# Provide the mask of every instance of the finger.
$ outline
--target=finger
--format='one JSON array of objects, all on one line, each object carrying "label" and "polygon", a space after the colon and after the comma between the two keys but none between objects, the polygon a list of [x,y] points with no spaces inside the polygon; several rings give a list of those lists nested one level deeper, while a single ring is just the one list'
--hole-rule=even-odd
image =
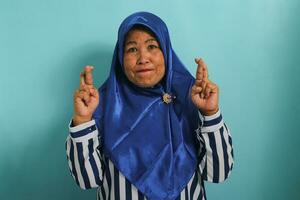
[{"label": "finger", "polygon": [[205,92],[205,97],[207,98],[208,97],[213,93],[217,93],[218,91],[218,86],[215,84],[211,82],[210,81],[207,85],[206,89],[207,87],[207,90]]},{"label": "finger", "polygon": [[204,63],[203,66],[203,80],[206,81],[208,80],[208,74],[207,65],[203,62]]},{"label": "finger", "polygon": [[209,86],[207,86],[204,92],[204,98],[208,98],[209,97],[211,92],[212,92],[212,88]]},{"label": "finger", "polygon": [[95,88],[91,88],[90,91],[90,95],[94,97],[98,98],[99,96],[98,90]]},{"label": "finger", "polygon": [[219,89],[219,88],[215,83],[211,82],[210,81],[211,86],[210,86],[212,89],[212,93],[218,93]]},{"label": "finger", "polygon": [[84,101],[83,101],[81,97],[77,96],[76,98],[75,96],[74,103],[75,107],[77,105],[86,105]]},{"label": "finger", "polygon": [[91,88],[92,89],[95,87],[93,85],[89,85],[85,84],[86,85],[82,85],[80,89],[81,90],[83,90],[89,92]]},{"label": "finger", "polygon": [[82,98],[87,105],[90,101],[90,97],[89,92],[83,91],[79,92],[81,93]]},{"label": "finger", "polygon": [[77,95],[79,97],[82,99],[87,99],[88,95],[89,97],[89,92],[88,92],[84,90],[80,90]]},{"label": "finger", "polygon": [[86,66],[84,71],[85,73],[85,83],[89,85],[93,85],[93,73],[92,75],[93,71],[93,66]]},{"label": "finger", "polygon": [[202,82],[202,80],[198,80],[196,79],[194,83],[195,86],[201,87],[202,85],[203,80]]},{"label": "finger", "polygon": [[201,59],[200,58],[199,63],[201,63],[202,68],[203,72],[203,80],[206,81],[208,80],[208,71],[207,66],[203,59]]},{"label": "finger", "polygon": [[80,100],[86,102],[84,103],[89,103],[90,99],[90,93],[88,88],[81,90],[76,90],[75,94],[74,95],[75,100],[78,101]]},{"label": "finger", "polygon": [[79,93],[79,89],[78,89],[74,92],[73,99],[76,100],[74,99],[78,98]]},{"label": "finger", "polygon": [[85,81],[84,74],[82,71],[80,74],[80,89],[84,89],[86,85]]},{"label": "finger", "polygon": [[195,58],[195,61],[197,64],[196,79],[199,80],[203,80],[203,74],[204,76],[203,71],[203,62],[200,61],[203,59]]},{"label": "finger", "polygon": [[191,90],[192,95],[200,94],[201,90],[202,92],[202,87],[199,87],[195,85],[192,87],[192,92]]},{"label": "finger", "polygon": [[201,82],[202,93],[201,91],[200,97],[203,98],[204,98],[205,94],[204,92],[205,92],[207,85],[207,81],[202,80],[204,81]]},{"label": "finger", "polygon": [[79,104],[84,103],[83,101],[84,95],[80,90],[76,90],[76,92],[74,94],[74,102],[79,103]]}]

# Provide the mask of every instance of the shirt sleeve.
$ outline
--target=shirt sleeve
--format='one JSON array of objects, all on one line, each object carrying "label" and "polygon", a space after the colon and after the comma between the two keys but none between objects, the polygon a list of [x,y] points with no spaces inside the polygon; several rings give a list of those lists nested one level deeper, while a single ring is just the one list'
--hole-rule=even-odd
[{"label": "shirt sleeve", "polygon": [[69,127],[69,134],[66,140],[66,150],[68,165],[72,176],[76,182],[78,186],[83,189],[88,189],[97,187],[102,185],[103,175],[103,167],[104,165],[102,157],[101,159],[100,148],[101,150],[100,140],[97,127],[95,123],[95,119],[90,121],[71,128],[72,121],[70,122]]},{"label": "shirt sleeve", "polygon": [[199,141],[200,146],[198,155],[199,157],[199,164],[198,166],[204,180],[211,182],[217,183],[222,182],[227,179],[231,172],[234,163],[232,139],[229,130],[224,122],[220,110],[217,113],[211,116],[203,116],[199,111],[199,115],[201,122],[202,122],[197,131],[197,137]]}]

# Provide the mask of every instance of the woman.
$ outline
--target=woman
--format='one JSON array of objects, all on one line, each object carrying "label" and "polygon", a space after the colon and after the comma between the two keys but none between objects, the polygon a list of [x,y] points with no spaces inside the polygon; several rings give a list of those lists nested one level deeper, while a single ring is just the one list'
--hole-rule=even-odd
[{"label": "woman", "polygon": [[74,114],[66,144],[69,167],[75,181],[83,189],[98,187],[98,199],[105,199],[206,199],[203,181],[220,182],[227,178],[233,166],[233,155],[231,139],[227,128],[223,122],[218,105],[219,91],[217,85],[209,80],[207,68],[203,60],[195,59],[197,66],[196,81],[186,69],[173,50],[166,25],[159,17],[147,12],[138,12],[127,17],[122,23],[119,29],[118,38],[113,57],[110,74],[106,82],[97,90],[93,85],[92,66],[86,66],[80,77],[80,88],[74,93]]}]

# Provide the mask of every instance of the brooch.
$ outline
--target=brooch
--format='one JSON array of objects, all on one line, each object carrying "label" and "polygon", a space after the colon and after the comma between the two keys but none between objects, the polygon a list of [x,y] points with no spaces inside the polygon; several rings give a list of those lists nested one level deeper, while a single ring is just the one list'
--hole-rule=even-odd
[{"label": "brooch", "polygon": [[172,102],[172,96],[170,94],[166,93],[164,93],[162,97],[164,103],[168,104]]}]

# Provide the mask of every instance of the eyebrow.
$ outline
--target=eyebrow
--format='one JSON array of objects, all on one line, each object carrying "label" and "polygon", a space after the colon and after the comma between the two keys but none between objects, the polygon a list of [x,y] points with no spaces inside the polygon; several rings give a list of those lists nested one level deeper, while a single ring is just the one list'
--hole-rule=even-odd
[{"label": "eyebrow", "polygon": [[147,40],[144,42],[146,43],[155,41],[153,42],[157,42],[157,40],[153,38],[151,38]]},{"label": "eyebrow", "polygon": [[[146,43],[153,42],[158,42],[156,39],[152,38],[148,39],[144,42]],[[136,46],[137,42],[135,41],[128,41],[127,43],[126,41],[125,47],[126,45],[135,44]]]},{"label": "eyebrow", "polygon": [[128,45],[133,44],[137,44],[137,42],[133,41],[130,41],[126,42],[125,46]]}]

